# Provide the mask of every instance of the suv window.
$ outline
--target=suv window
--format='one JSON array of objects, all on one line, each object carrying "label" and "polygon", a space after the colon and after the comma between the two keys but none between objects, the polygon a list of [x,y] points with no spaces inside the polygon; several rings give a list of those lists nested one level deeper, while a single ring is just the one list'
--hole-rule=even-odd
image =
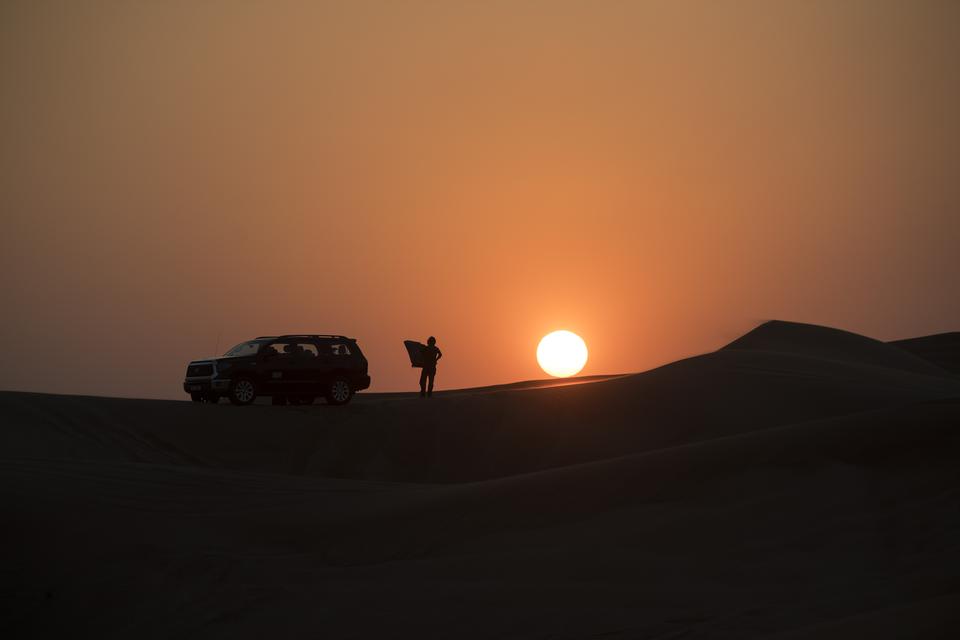
[{"label": "suv window", "polygon": [[225,357],[239,357],[255,355],[258,351],[261,344],[255,341],[248,341],[235,346],[227,352],[226,351]]},{"label": "suv window", "polygon": [[275,353],[280,356],[285,358],[298,357],[318,357],[318,350],[315,344],[307,342],[274,342],[264,346],[262,353],[267,354]]},{"label": "suv window", "polygon": [[285,351],[285,343],[274,343],[264,344],[260,352],[260,356],[271,356],[284,355]]},{"label": "suv window", "polygon": [[296,347],[297,349],[297,355],[301,355],[311,357],[318,357],[318,350],[316,345],[312,343],[297,343]]},{"label": "suv window", "polygon": [[349,347],[343,343],[330,343],[330,347],[332,355],[337,356],[347,356],[351,354]]}]

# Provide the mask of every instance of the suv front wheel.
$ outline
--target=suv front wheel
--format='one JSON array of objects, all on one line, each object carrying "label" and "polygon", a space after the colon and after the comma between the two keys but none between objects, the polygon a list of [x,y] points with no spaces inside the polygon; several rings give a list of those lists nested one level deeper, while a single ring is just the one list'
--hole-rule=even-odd
[{"label": "suv front wheel", "polygon": [[334,405],[342,405],[348,403],[352,396],[353,391],[348,381],[342,377],[338,377],[331,381],[327,389],[325,396],[328,403]]},{"label": "suv front wheel", "polygon": [[253,381],[247,378],[239,378],[230,386],[229,396],[230,402],[235,405],[249,405],[256,399],[256,386]]}]

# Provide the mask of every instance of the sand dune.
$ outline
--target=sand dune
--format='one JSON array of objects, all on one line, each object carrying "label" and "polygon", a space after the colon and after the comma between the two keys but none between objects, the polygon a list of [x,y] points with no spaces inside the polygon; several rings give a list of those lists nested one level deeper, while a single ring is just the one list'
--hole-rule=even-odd
[{"label": "sand dune", "polygon": [[824,327],[770,322],[719,351],[638,374],[549,389],[533,384],[449,393],[427,401],[403,395],[371,395],[346,408],[195,405],[190,403],[10,393],[0,395],[2,457],[0,490],[13,526],[6,528],[5,626],[21,637],[66,633],[104,637],[511,637],[731,637],[945,637],[956,622],[960,541],[960,379],[913,351]]},{"label": "sand dune", "polygon": [[846,331],[821,326],[780,321],[769,321],[726,346],[724,350],[746,350],[785,353],[897,369],[932,375],[942,375],[944,371],[931,362],[893,344],[889,344]]},{"label": "sand dune", "polygon": [[911,339],[895,341],[890,344],[933,363],[946,370],[956,373],[960,373],[960,332],[950,332]]}]

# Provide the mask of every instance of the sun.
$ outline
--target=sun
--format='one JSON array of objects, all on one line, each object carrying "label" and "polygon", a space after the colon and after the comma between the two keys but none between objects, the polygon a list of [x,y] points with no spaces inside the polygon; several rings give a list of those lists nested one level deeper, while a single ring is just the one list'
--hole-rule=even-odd
[{"label": "sun", "polygon": [[537,349],[537,360],[542,369],[549,375],[557,377],[568,377],[579,373],[587,362],[588,352],[585,342],[577,334],[564,330],[559,330],[548,334],[541,339]]}]

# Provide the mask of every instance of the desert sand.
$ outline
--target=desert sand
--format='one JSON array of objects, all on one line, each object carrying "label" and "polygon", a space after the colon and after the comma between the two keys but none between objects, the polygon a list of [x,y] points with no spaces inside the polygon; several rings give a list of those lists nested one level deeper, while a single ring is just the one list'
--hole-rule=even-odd
[{"label": "desert sand", "polygon": [[960,332],[888,344],[831,328],[772,321],[714,352],[638,374],[587,379],[577,384],[530,383],[440,393],[427,402],[411,394],[361,394],[347,407],[251,407],[7,392],[0,394],[3,528],[3,628],[5,637],[301,638],[955,638],[960,615]]}]

